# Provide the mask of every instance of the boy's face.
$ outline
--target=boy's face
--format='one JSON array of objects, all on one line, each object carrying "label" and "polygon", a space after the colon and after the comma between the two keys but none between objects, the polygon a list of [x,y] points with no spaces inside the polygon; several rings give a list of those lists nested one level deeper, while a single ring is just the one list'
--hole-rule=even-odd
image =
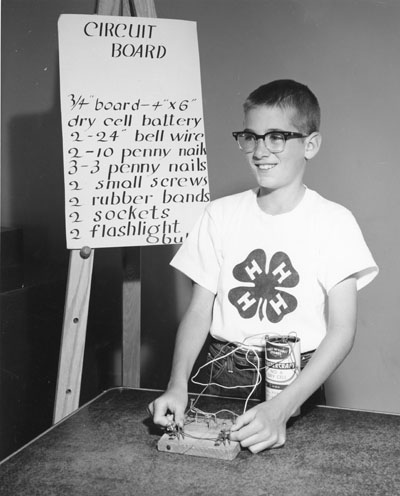
[{"label": "boy's face", "polygon": [[[302,179],[304,174],[307,155],[306,150],[307,139],[291,139],[287,140],[283,151],[279,153],[271,153],[266,147],[262,139],[257,141],[256,146],[253,152],[246,153],[247,159],[261,189],[267,191],[281,189],[285,189],[302,185]],[[262,105],[248,110],[245,114],[244,125],[244,129],[260,135],[262,135],[269,131],[288,131],[299,132],[292,122],[293,120],[294,111],[290,109],[284,109]]]}]

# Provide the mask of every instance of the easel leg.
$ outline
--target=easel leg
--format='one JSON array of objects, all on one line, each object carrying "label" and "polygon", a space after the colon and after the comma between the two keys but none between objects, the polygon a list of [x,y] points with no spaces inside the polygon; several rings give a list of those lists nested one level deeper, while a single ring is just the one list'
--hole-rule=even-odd
[{"label": "easel leg", "polygon": [[140,363],[141,327],[140,323],[141,319],[141,293],[140,270],[140,248],[124,248],[124,255],[123,308],[123,326],[122,349],[122,385],[132,387],[140,387]]},{"label": "easel leg", "polygon": [[93,264],[94,250],[90,251],[88,256],[84,253],[84,259],[79,250],[71,250],[70,260],[62,336],[54,413],[53,422],[57,422],[77,409],[79,405],[79,400],[85,343]]}]

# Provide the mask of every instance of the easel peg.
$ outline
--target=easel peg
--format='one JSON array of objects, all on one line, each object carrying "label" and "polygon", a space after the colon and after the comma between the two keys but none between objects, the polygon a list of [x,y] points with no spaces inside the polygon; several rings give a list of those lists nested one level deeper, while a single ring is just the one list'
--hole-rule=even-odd
[{"label": "easel peg", "polygon": [[87,246],[84,246],[80,251],[80,255],[82,259],[88,259],[90,257],[91,253],[91,248]]}]

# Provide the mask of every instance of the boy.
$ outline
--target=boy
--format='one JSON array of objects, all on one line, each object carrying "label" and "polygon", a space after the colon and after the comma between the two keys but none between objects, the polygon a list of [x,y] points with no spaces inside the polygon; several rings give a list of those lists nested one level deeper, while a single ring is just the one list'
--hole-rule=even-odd
[{"label": "boy", "polygon": [[[291,80],[277,80],[262,86],[250,94],[244,105],[244,131],[233,133],[249,164],[258,184],[256,189],[212,201],[171,263],[194,281],[192,300],[178,330],[170,380],[166,392],[149,405],[155,423],[165,426],[170,422],[167,414],[172,413],[176,423],[182,425],[187,401],[187,384],[194,362],[210,331],[214,358],[234,343],[242,350],[244,346],[258,350],[262,346],[266,335],[277,334],[286,336],[294,332],[300,338],[302,358],[307,364],[292,384],[271,400],[261,402],[238,417],[231,431],[231,438],[254,453],[283,445],[286,438],[286,423],[291,416],[326,380],[350,352],[355,338],[357,292],[375,277],[378,270],[354,218],[346,208],[323,198],[302,184],[306,163],[318,153],[321,143],[319,130],[320,112],[318,101],[308,87]],[[228,385],[224,378],[234,375],[237,383],[241,383],[241,371],[230,364],[229,371],[218,369],[218,383]],[[248,385],[248,377],[242,383]]]}]

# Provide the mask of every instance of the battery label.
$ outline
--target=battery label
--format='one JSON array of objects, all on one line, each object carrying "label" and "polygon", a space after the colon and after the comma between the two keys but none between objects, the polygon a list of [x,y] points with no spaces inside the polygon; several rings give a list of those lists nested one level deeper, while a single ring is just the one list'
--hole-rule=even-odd
[{"label": "battery label", "polygon": [[294,381],[300,372],[300,339],[293,336],[281,336],[275,338],[267,337],[266,342],[266,399],[268,400],[274,397],[286,387]]}]

